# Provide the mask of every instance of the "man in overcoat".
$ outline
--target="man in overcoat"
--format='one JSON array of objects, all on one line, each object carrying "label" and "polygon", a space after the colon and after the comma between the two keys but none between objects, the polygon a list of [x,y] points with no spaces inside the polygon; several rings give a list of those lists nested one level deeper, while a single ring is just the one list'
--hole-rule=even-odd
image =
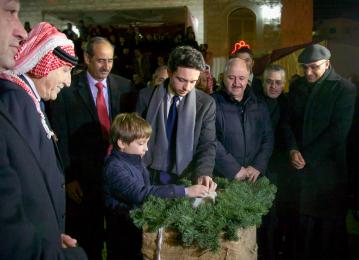
[{"label": "man in overcoat", "polygon": [[[76,60],[72,41],[68,40],[64,34],[58,32],[56,28],[46,23],[41,23],[33,28],[25,42],[26,34],[18,18],[19,2],[14,0],[8,1],[0,0],[0,26],[1,30],[0,59],[0,170],[0,228],[2,236],[0,243],[0,259],[42,259],[46,260],[59,259],[87,259],[82,249],[76,246],[76,240],[64,234],[65,205],[64,177],[62,172],[60,159],[54,145],[53,134],[40,105],[41,98],[55,98],[60,89],[69,84],[70,72]],[[28,80],[14,73],[26,73],[35,80]]]},{"label": "man in overcoat", "polygon": [[293,259],[346,259],[346,224],[345,220],[347,209],[347,200],[346,144],[346,138],[351,125],[354,108],[355,94],[356,90],[353,84],[339,76],[334,70],[330,62],[331,53],[326,47],[315,44],[306,47],[297,60],[303,68],[304,76],[292,84],[289,91],[288,126],[286,130],[286,142],[288,146],[290,159],[293,169],[291,177],[295,188],[298,203],[295,208],[296,222],[292,225],[295,229]]},{"label": "man in overcoat", "polygon": [[102,250],[104,239],[104,219],[102,183],[102,170],[105,157],[110,150],[108,137],[110,123],[117,114],[131,110],[128,96],[132,90],[132,86],[130,80],[110,73],[113,65],[114,53],[114,48],[107,39],[100,37],[93,37],[88,44],[84,56],[87,69],[72,77],[72,83],[70,87],[61,92],[57,100],[49,104],[49,115],[51,123],[58,139],[59,148],[64,162],[67,197],[67,213],[66,232],[78,239],[79,243],[86,251],[90,259],[98,260],[102,258]]},{"label": "man in overcoat", "polygon": [[250,73],[249,67],[243,59],[239,58],[233,58],[228,60],[225,67],[223,85],[224,89],[212,95],[216,102],[216,125],[217,145],[215,167],[215,173],[220,176],[230,179],[242,180],[246,179],[255,182],[258,177],[266,174],[267,165],[272,152],[274,142],[271,121],[267,106],[265,102],[254,94],[253,89],[248,87],[248,80]]}]

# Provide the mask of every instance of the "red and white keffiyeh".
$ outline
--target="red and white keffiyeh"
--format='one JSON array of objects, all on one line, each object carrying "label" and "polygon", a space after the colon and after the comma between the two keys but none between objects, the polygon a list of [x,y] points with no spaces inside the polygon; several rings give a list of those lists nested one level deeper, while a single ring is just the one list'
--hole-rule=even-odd
[{"label": "red and white keffiyeh", "polygon": [[54,27],[48,23],[42,22],[35,26],[28,35],[28,39],[23,43],[15,57],[16,64],[15,65],[14,72],[19,75],[27,73],[37,78],[41,78],[48,75],[49,72],[65,65],[73,67],[73,64],[60,58],[52,52],[56,47],[60,47],[65,52],[69,55],[75,57],[74,45],[71,40],[67,39],[66,35],[60,32]]},{"label": "red and white keffiyeh", "polygon": [[[40,116],[40,120],[48,138],[50,139],[54,134],[50,129],[46,122],[45,116],[40,107],[40,103],[39,102],[30,88],[18,75],[27,73],[36,78],[41,78],[47,76],[49,72],[65,65],[73,67],[76,59],[73,42],[66,37],[66,35],[60,32],[54,27],[48,23],[42,22],[34,27],[28,36],[28,38],[21,46],[15,57],[15,68],[11,72],[10,70],[0,73],[0,78],[3,78],[13,82],[22,88],[30,96],[34,103],[37,111]],[[61,48],[62,55],[55,55],[54,49]]]}]

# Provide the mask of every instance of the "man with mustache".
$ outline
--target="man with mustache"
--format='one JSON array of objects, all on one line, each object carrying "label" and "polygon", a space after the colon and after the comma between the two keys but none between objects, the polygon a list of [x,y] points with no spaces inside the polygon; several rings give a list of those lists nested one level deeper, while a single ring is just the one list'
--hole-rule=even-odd
[{"label": "man with mustache", "polygon": [[114,57],[114,48],[107,39],[100,37],[93,37],[89,42],[85,51],[84,60],[87,66],[86,70],[72,77],[71,87],[61,92],[57,100],[49,104],[50,121],[59,140],[59,148],[64,162],[67,198],[67,211],[66,232],[72,236],[77,238],[80,245],[84,248],[90,259],[96,260],[103,259],[101,254],[104,238],[104,220],[102,188],[102,171],[104,160],[110,149],[109,144],[109,129],[111,121],[118,113],[131,111],[128,102],[132,99],[127,95],[133,90],[130,80],[110,73],[113,65]]}]

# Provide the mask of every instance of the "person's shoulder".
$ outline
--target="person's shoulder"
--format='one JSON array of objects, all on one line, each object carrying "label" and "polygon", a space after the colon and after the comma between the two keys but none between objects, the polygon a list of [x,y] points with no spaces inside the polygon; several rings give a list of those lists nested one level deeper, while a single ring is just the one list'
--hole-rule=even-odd
[{"label": "person's shoulder", "polygon": [[2,100],[10,99],[14,101],[16,101],[16,103],[23,104],[31,100],[30,96],[18,85],[10,81],[1,79],[0,82],[0,96]]},{"label": "person's shoulder", "polygon": [[112,74],[108,74],[110,75],[108,76],[110,80],[112,80],[124,83],[131,84],[131,80],[119,75],[111,73]]},{"label": "person's shoulder", "polygon": [[114,167],[121,167],[127,163],[126,159],[121,156],[117,151],[113,150],[110,155],[109,154],[105,160],[105,165],[104,167],[105,171]]},{"label": "person's shoulder", "polygon": [[210,95],[206,93],[201,90],[197,89],[195,89],[196,93],[196,98],[204,103],[213,103],[214,101],[213,97]]},{"label": "person's shoulder", "polygon": [[[139,92],[139,96],[144,97],[146,97],[151,96],[156,89],[156,87],[144,87],[146,88],[142,88]],[[160,87],[159,85],[158,87]]]},{"label": "person's shoulder", "polygon": [[217,91],[211,94],[211,96],[215,101],[216,103],[220,103],[227,102],[228,99],[225,97],[228,96],[225,91],[221,90],[220,90],[218,91]]},{"label": "person's shoulder", "polygon": [[339,87],[348,91],[355,92],[356,90],[356,86],[349,80],[343,77],[337,73],[333,70],[330,74],[328,78],[328,79],[332,81],[336,81],[340,84],[338,84]]}]

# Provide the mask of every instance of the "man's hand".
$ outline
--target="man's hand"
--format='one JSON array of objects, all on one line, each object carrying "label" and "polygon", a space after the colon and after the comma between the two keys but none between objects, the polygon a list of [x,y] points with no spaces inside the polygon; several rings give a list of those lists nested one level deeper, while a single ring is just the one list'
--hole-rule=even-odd
[{"label": "man's hand", "polygon": [[234,179],[237,180],[241,181],[246,179],[248,174],[247,169],[243,167],[241,167],[240,171],[235,175]]},{"label": "man's hand", "polygon": [[62,248],[66,248],[75,247],[77,246],[77,241],[78,240],[74,239],[68,235],[64,234],[61,234],[61,240]]},{"label": "man's hand", "polygon": [[206,186],[209,190],[209,192],[215,191],[217,187],[217,184],[213,181],[211,177],[207,176],[199,176],[197,180],[197,184],[200,184]]},{"label": "man's hand", "polygon": [[79,183],[76,180],[67,184],[66,185],[66,190],[69,197],[75,202],[79,204],[82,202],[83,193]]},{"label": "man's hand", "polygon": [[246,168],[247,172],[247,176],[248,180],[254,183],[257,179],[260,174],[260,172],[258,170],[251,166],[249,166]]},{"label": "man's hand", "polygon": [[306,164],[306,163],[300,152],[297,150],[290,150],[290,157],[291,163],[293,167],[299,170],[304,168]]},{"label": "man's hand", "polygon": [[187,196],[192,198],[195,197],[206,197],[208,195],[209,191],[208,187],[207,187],[203,185],[197,184],[198,185],[193,185],[186,188],[187,190]]}]

